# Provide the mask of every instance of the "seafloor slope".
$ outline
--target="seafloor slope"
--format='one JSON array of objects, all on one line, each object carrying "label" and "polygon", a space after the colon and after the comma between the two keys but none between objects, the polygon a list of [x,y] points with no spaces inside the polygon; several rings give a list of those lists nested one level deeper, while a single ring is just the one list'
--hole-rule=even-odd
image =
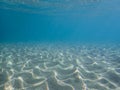
[{"label": "seafloor slope", "polygon": [[118,45],[68,45],[58,44],[60,45],[54,44],[56,45],[42,44],[0,44],[0,90],[120,90],[120,49]]}]

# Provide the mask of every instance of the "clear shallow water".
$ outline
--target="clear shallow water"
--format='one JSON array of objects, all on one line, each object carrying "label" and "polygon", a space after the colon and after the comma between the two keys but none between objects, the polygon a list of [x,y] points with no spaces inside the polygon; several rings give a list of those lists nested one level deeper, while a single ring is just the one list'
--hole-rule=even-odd
[{"label": "clear shallow water", "polygon": [[120,12],[120,0],[0,0],[0,90],[120,90],[120,47],[119,49],[120,43],[120,18],[119,20]]},{"label": "clear shallow water", "polygon": [[101,45],[97,44],[74,44],[76,45],[70,44],[51,44],[47,43],[43,44],[39,43],[38,44],[32,43],[34,44],[0,44],[0,50],[1,48],[0,55],[0,90],[119,90],[120,88],[120,52],[119,45],[111,44],[110,45],[104,44]]},{"label": "clear shallow water", "polygon": [[0,42],[29,42],[33,41],[48,42],[63,42],[61,41],[68,42],[116,42],[120,42],[120,28],[119,21],[120,23],[119,15],[120,17],[119,5],[120,1],[118,0],[79,0],[75,1],[71,0],[51,0],[1,0],[0,3],[0,33],[1,39],[0,37]]}]

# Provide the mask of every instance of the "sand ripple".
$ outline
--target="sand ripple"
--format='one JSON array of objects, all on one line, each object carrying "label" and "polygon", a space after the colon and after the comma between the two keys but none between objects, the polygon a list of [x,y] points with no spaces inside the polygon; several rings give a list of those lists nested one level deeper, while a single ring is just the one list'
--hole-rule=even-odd
[{"label": "sand ripple", "polygon": [[41,44],[0,44],[0,90],[120,90],[120,52],[119,45],[65,45],[59,44],[61,45]]}]

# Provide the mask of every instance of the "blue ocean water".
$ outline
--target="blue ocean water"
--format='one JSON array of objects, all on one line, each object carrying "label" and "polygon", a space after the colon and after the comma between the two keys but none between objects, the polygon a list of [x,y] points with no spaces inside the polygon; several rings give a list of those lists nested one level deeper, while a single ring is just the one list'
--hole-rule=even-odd
[{"label": "blue ocean water", "polygon": [[0,0],[0,90],[120,90],[120,43],[120,1],[118,0]]},{"label": "blue ocean water", "polygon": [[[115,42],[119,42],[120,40],[119,32],[120,27],[119,22],[120,22],[119,15],[120,17],[119,4],[117,3],[120,3],[119,0],[114,1],[112,0],[111,1],[107,0],[103,1],[104,0],[86,1],[82,0],[81,3],[79,0],[75,2],[75,1],[70,0],[66,1],[43,1],[43,5],[41,5],[42,1],[38,0],[34,1],[16,1],[15,0],[11,1],[2,0],[0,3],[0,41],[3,42],[17,42],[22,41],[20,42],[27,41],[68,41],[66,42],[73,41],[77,41],[81,42],[84,41],[88,42],[91,41],[96,42],[102,41]],[[48,6],[47,4],[44,5],[45,2],[48,2]],[[40,4],[41,6],[38,5]]]}]

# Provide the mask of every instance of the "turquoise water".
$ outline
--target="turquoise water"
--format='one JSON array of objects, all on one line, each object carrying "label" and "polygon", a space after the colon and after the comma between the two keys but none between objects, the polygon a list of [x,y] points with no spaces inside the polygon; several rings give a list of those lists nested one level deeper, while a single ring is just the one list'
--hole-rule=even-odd
[{"label": "turquoise water", "polygon": [[120,14],[119,9],[119,5],[120,1],[118,0],[112,1],[114,0],[108,1],[110,0],[93,0],[95,1],[89,0],[80,0],[74,1],[70,0],[66,1],[55,0],[51,1],[47,0],[46,1],[40,0],[25,0],[19,1],[15,0],[9,1],[11,0],[1,0],[0,3],[0,32],[1,36],[0,41],[3,42],[27,42],[36,41],[41,42],[45,41],[48,42],[54,41],[52,42],[60,41],[71,42],[69,41],[78,42],[119,42],[120,40],[119,32],[120,26],[119,24],[120,20],[119,18]]},{"label": "turquoise water", "polygon": [[119,20],[120,13],[119,7],[120,0],[58,0],[1,0],[0,3],[0,90],[120,90],[120,47],[119,49],[120,43],[120,18]]}]

